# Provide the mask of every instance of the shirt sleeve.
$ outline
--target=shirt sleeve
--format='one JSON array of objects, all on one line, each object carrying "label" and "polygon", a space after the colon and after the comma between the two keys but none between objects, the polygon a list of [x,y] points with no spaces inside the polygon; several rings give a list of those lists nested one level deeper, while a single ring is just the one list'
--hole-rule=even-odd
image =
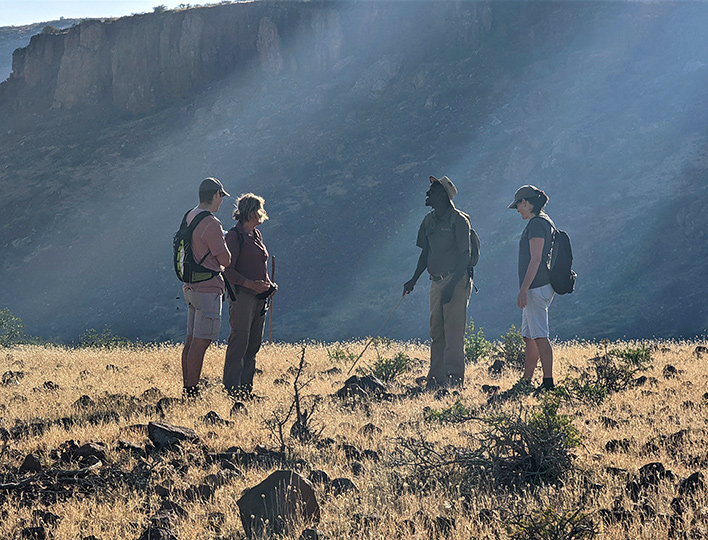
[{"label": "shirt sleeve", "polygon": [[211,254],[216,257],[227,252],[228,250],[224,237],[224,232],[220,222],[217,220],[213,220],[206,228],[203,233],[202,237],[207,245]]},{"label": "shirt sleeve", "polygon": [[425,233],[425,218],[420,227],[417,235],[416,246],[422,249],[428,249],[428,241],[427,237]]}]

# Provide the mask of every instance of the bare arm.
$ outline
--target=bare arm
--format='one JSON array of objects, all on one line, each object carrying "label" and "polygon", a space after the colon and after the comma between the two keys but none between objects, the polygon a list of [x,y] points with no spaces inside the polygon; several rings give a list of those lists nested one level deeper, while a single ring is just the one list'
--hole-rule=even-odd
[{"label": "bare arm", "polygon": [[531,258],[517,298],[517,307],[522,308],[526,307],[527,303],[529,287],[535,278],[540,265],[545,241],[544,238],[539,237],[529,238],[530,254]]},{"label": "bare arm", "polygon": [[409,281],[404,284],[403,295],[407,294],[413,291],[415,284],[427,267],[428,254],[428,250],[427,246],[423,248],[418,260],[417,265],[413,277]]}]

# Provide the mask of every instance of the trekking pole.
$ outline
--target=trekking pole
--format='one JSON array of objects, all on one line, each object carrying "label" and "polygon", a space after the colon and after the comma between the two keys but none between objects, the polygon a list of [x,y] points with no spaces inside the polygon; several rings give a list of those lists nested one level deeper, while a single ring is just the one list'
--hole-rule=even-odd
[{"label": "trekking pole", "polygon": [[[272,325],[273,321],[274,299],[274,294],[270,299],[270,305],[269,328],[269,335],[268,340],[271,345],[272,343]],[[273,254],[272,258],[271,275],[271,283],[275,283],[274,279],[275,273],[275,257]]]},{"label": "trekking pole", "polygon": [[372,342],[374,341],[383,327],[390,319],[402,302],[404,298],[408,292],[404,292],[401,298],[383,323],[379,327],[376,331],[373,337],[369,340],[360,354],[355,360],[346,375],[350,375],[353,369],[357,363],[362,357],[364,353]]}]

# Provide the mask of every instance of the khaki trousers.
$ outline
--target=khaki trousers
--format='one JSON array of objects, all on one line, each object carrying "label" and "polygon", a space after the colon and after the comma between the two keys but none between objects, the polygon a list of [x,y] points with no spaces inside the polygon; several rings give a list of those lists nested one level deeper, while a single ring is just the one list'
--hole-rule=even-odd
[{"label": "khaki trousers", "polygon": [[464,340],[467,317],[467,309],[471,291],[472,281],[466,276],[460,279],[455,287],[451,301],[445,305],[441,303],[442,290],[451,280],[454,275],[449,275],[439,281],[431,281],[430,296],[430,334],[432,339],[430,363],[430,369],[427,377],[428,385],[462,384],[464,380],[465,365],[464,346]]},{"label": "khaki trousers", "polygon": [[235,295],[235,300],[229,300],[229,318],[230,328],[223,375],[223,383],[226,390],[230,392],[239,391],[251,392],[256,363],[256,356],[261,346],[265,320],[265,308],[266,300],[244,292]]}]

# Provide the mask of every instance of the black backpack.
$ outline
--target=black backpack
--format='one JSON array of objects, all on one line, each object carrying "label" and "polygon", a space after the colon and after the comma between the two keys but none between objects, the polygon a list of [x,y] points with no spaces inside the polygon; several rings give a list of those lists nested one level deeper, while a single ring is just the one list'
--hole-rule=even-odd
[{"label": "black backpack", "polygon": [[554,291],[560,295],[572,293],[574,289],[577,275],[572,269],[573,255],[570,239],[567,233],[554,227],[552,235],[552,244],[550,262],[550,283]]},{"label": "black backpack", "polygon": [[206,281],[221,273],[204,267],[200,264],[205,260],[208,253],[198,262],[195,261],[192,249],[192,239],[193,231],[201,221],[212,213],[206,210],[200,213],[187,225],[187,216],[191,210],[184,215],[179,229],[175,234],[173,240],[173,257],[175,272],[179,280],[186,283],[196,283]]},{"label": "black backpack", "polygon": [[474,278],[474,268],[479,260],[481,244],[480,239],[475,229],[471,227],[471,220],[469,215],[457,209],[456,209],[458,213],[462,215],[467,221],[470,226],[470,260],[468,266],[468,273],[470,278]]}]

